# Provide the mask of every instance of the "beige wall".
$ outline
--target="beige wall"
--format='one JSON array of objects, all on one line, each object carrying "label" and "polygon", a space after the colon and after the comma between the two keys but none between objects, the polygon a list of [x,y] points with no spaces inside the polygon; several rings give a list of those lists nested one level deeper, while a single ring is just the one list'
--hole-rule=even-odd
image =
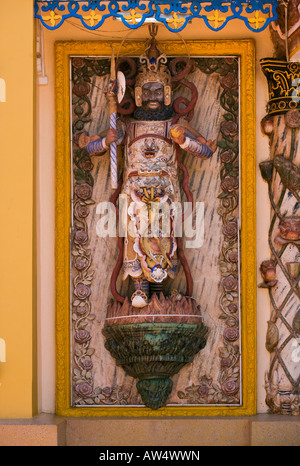
[{"label": "beige wall", "polygon": [[[144,38],[148,37],[147,26],[135,31],[128,30],[121,23],[110,20],[105,23],[99,31],[90,32],[81,30],[71,24],[67,24],[55,31],[44,30],[45,72],[48,78],[48,85],[38,86],[38,109],[37,166],[38,232],[38,325],[39,411],[51,413],[55,411],[55,329],[54,264],[54,161],[55,153],[54,140],[55,125],[54,62],[54,43],[58,40],[116,40]],[[239,21],[232,22],[222,31],[217,33],[209,30],[200,20],[195,20],[179,35],[169,32],[161,25],[159,29],[158,39],[166,40],[191,39],[243,39],[254,38],[256,45],[256,70],[257,164],[268,157],[268,139],[261,134],[260,127],[260,122],[265,114],[267,98],[267,83],[260,69],[259,59],[273,55],[273,48],[268,30],[257,34],[251,32]],[[257,409],[259,413],[266,412],[264,384],[264,373],[268,368],[269,358],[265,346],[266,323],[269,318],[269,301],[266,291],[258,289],[257,304],[257,335],[258,371],[257,376],[258,404]],[[269,258],[267,239],[269,220],[269,205],[266,186],[261,179],[257,168],[257,268],[263,259]]]}]

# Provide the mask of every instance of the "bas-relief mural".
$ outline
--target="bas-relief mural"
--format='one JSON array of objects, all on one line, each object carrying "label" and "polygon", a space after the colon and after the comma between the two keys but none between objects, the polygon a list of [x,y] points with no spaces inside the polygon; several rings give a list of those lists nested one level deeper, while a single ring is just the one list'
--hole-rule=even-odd
[{"label": "bas-relief mural", "polygon": [[[189,235],[175,237],[179,247],[177,276],[163,280],[162,291],[150,289],[149,300],[144,307],[131,306],[136,289],[130,278],[122,280],[125,240],[122,236],[102,235],[105,216],[103,205],[113,206],[118,220],[121,210],[119,191],[124,183],[124,145],[118,145],[118,189],[111,189],[110,149],[100,154],[89,153],[90,143],[101,143],[110,123],[110,109],[107,91],[111,89],[111,46],[120,47],[120,43],[94,42],[58,42],[56,46],[56,339],[57,368],[56,387],[57,413],[66,416],[99,416],[224,415],[253,414],[255,410],[255,308],[254,131],[253,74],[254,48],[251,41],[192,41],[186,44],[162,42],[171,76],[173,119],[176,131],[183,122],[191,140],[196,136],[204,146],[217,141],[217,148],[209,158],[201,159],[182,149],[176,153],[181,201],[201,202],[204,209],[204,243],[195,248],[188,247]],[[116,72],[124,72],[128,91],[117,108],[121,125],[132,118],[133,89],[140,56],[148,43],[141,42],[123,47],[127,54],[116,61]],[[145,152],[151,158],[155,153],[155,146],[147,145]],[[71,145],[68,135],[70,128],[72,132]],[[240,105],[247,110],[240,114]],[[70,87],[70,66],[72,73],[72,83]],[[186,57],[187,45],[191,56]]]},{"label": "bas-relief mural", "polygon": [[[117,61],[117,68],[125,73],[127,88],[123,101],[118,107],[119,131],[106,133],[110,123],[107,93],[110,83],[111,64],[109,58],[88,57],[72,57],[73,206],[72,259],[71,282],[72,290],[72,406],[148,406],[155,409],[163,405],[241,405],[240,316],[239,287],[240,274],[239,227],[239,57],[196,57],[180,59],[171,57],[162,65],[167,78],[161,79],[163,86],[170,88],[169,102],[162,103],[168,114],[156,119],[143,115],[142,131],[137,109],[133,118],[134,101],[133,93],[140,57],[122,58]],[[150,238],[139,257],[131,245],[132,257],[124,259],[124,238],[99,235],[101,212],[98,203],[112,201],[116,206],[120,189],[127,194],[138,185],[135,196],[172,200],[204,202],[204,237],[202,247],[181,249],[177,257],[171,254],[175,242],[184,244],[188,238],[169,238],[162,244]],[[146,178],[128,177],[128,163],[124,166],[124,150],[134,147],[137,158],[141,153],[147,132],[151,137],[147,160],[138,159],[140,166],[130,168],[175,171],[174,184],[163,184],[164,178]],[[118,170],[120,178],[119,190],[112,190],[110,184],[110,156],[105,137],[124,143],[118,145]],[[148,83],[151,63],[159,64],[156,42],[152,40],[152,55],[142,76],[140,87]],[[142,360],[150,352],[155,362],[132,364],[138,345],[142,346]],[[172,166],[155,160],[156,151],[172,161]],[[161,351],[172,356],[162,363]],[[182,129],[186,137],[184,142],[177,137]],[[158,273],[156,282],[149,274],[156,269]],[[123,140],[130,122],[131,128],[125,144]],[[144,266],[134,258],[146,256]],[[133,279],[121,280],[129,271]],[[143,387],[136,382],[139,378],[146,381]],[[131,354],[128,342],[132,342]],[[154,348],[161,345],[156,354]]]}]

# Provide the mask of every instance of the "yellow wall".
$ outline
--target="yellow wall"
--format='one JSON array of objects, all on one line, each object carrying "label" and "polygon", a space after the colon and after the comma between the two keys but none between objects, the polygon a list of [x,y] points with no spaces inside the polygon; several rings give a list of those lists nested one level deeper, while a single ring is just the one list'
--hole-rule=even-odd
[{"label": "yellow wall", "polygon": [[35,315],[35,264],[34,245],[35,239],[34,230],[34,154],[35,122],[34,75],[33,71],[34,57],[34,33],[33,0],[0,1],[0,3],[0,77],[6,81],[6,103],[0,103],[1,176],[0,188],[1,212],[0,242],[1,246],[0,313],[0,337],[6,340],[6,363],[0,363],[0,418],[31,417],[36,410]]}]

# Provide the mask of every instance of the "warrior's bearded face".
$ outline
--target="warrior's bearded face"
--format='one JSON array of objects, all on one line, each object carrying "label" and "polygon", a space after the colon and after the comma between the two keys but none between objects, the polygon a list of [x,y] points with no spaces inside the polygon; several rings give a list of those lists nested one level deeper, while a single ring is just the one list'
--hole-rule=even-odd
[{"label": "warrior's bearded face", "polygon": [[[152,81],[144,84],[140,89],[139,106],[137,103],[137,107],[134,113],[134,117],[138,120],[151,121],[155,121],[166,120],[172,117],[173,113],[173,108],[171,104],[166,104],[166,96],[167,96],[170,101],[170,95],[166,95],[166,90],[163,84],[159,82]],[[171,88],[170,90],[168,86],[169,92],[171,92]]]},{"label": "warrior's bearded face", "polygon": [[143,109],[149,112],[156,112],[162,109],[164,105],[164,87],[161,83],[155,82],[150,82],[143,85],[142,90],[142,105]]}]

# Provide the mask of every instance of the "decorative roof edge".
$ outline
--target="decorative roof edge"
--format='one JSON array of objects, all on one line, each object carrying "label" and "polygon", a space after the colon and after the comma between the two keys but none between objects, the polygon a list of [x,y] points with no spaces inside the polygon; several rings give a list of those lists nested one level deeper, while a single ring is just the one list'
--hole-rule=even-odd
[{"label": "decorative roof edge", "polygon": [[224,1],[220,0],[202,1],[190,1],[178,0],[170,2],[155,0],[126,0],[122,1],[112,0],[87,0],[83,1],[67,0],[35,0],[34,9],[34,14],[48,30],[54,30],[63,25],[66,20],[72,19],[79,19],[84,27],[89,30],[97,30],[103,25],[106,19],[111,18],[122,21],[125,26],[131,29],[137,29],[147,22],[156,22],[164,24],[169,31],[177,33],[183,30],[192,19],[202,19],[207,27],[215,32],[224,28],[232,19],[241,19],[250,31],[261,32],[273,21],[277,19],[276,9],[279,4],[278,0],[240,0]]}]

